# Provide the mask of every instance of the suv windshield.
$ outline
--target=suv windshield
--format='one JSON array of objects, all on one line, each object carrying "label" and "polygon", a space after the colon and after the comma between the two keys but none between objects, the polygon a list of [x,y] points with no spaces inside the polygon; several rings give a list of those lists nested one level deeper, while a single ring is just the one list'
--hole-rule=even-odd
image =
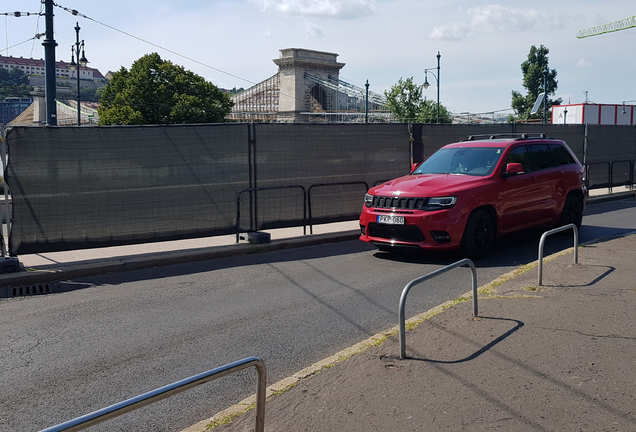
[{"label": "suv windshield", "polygon": [[460,174],[478,176],[484,176],[492,173],[500,158],[503,152],[503,148],[491,147],[463,147],[461,148],[443,148],[434,153],[415,170],[412,174]]}]

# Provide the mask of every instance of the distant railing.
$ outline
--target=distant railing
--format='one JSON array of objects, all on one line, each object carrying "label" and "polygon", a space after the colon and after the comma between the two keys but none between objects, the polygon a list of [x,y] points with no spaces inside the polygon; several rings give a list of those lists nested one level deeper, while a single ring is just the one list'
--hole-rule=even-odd
[{"label": "distant railing", "polygon": [[[634,181],[634,161],[630,160],[615,160],[617,161],[595,162],[586,164],[586,186],[588,190],[602,188],[608,188],[610,193],[612,192],[612,188],[616,186],[628,186],[633,187]],[[592,183],[591,178],[592,166],[605,166],[607,173],[607,181],[602,183]],[[621,182],[617,182],[614,180],[615,170],[615,165],[620,163],[627,163],[629,166],[627,179]]]},{"label": "distant railing", "polygon": [[153,403],[198,386],[241,370],[254,366],[258,374],[256,401],[256,411],[255,432],[264,432],[264,427],[266,384],[266,370],[264,362],[257,357],[250,357],[211,370],[154,390],[111,406],[43,430],[40,432],[60,432],[65,431],[72,432],[79,431]]}]

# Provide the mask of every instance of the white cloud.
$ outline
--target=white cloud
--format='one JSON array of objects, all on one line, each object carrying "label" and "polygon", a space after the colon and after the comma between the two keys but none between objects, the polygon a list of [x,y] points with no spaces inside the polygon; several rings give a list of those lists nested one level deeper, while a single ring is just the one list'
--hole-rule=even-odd
[{"label": "white cloud", "polygon": [[255,4],[263,12],[274,11],[289,15],[306,16],[313,16],[339,18],[354,18],[364,16],[372,15],[375,10],[375,6],[376,0],[249,0],[249,2]]},{"label": "white cloud", "polygon": [[558,28],[564,25],[565,21],[561,14],[552,12],[551,13],[543,12],[533,9],[521,9],[496,5],[478,6],[465,9],[461,7],[458,11],[469,17],[466,21],[449,22],[444,25],[434,27],[429,36],[434,39],[457,40],[479,33],[508,33],[531,30],[543,30],[551,28]]},{"label": "white cloud", "polygon": [[321,29],[315,24],[306,20],[302,20],[303,24],[305,28],[306,37],[311,39],[314,38],[318,38],[323,36],[323,33]]},{"label": "white cloud", "polygon": [[582,58],[578,61],[577,66],[579,67],[588,68],[586,67],[591,67],[591,64],[587,62],[584,58]]}]

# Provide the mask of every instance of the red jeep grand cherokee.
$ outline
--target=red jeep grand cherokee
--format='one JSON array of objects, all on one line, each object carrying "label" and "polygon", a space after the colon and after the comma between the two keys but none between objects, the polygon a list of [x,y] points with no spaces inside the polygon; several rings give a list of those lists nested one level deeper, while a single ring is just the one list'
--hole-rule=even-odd
[{"label": "red jeep grand cherokee", "polygon": [[483,139],[472,136],[467,140],[447,145],[436,152],[414,169],[409,175],[392,180],[372,188],[366,194],[360,219],[361,239],[387,251],[409,247],[431,250],[450,250],[459,248],[465,256],[476,259],[483,258],[490,253],[495,238],[504,234],[537,225],[556,225],[573,223],[580,228],[586,198],[585,169],[564,142],[542,136],[534,137],[524,135],[490,135]]}]

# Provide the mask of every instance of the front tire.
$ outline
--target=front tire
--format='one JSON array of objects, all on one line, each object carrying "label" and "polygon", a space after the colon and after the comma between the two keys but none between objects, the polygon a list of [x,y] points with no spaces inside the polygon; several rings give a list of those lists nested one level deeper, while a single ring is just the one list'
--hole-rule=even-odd
[{"label": "front tire", "polygon": [[495,226],[489,213],[484,210],[477,210],[471,214],[467,222],[461,244],[461,248],[464,255],[472,259],[481,259],[487,257],[490,253],[494,244],[495,234]]},{"label": "front tire", "polygon": [[574,224],[579,230],[582,224],[583,210],[583,203],[580,197],[570,194],[566,198],[560,220],[560,227],[569,224]]}]

